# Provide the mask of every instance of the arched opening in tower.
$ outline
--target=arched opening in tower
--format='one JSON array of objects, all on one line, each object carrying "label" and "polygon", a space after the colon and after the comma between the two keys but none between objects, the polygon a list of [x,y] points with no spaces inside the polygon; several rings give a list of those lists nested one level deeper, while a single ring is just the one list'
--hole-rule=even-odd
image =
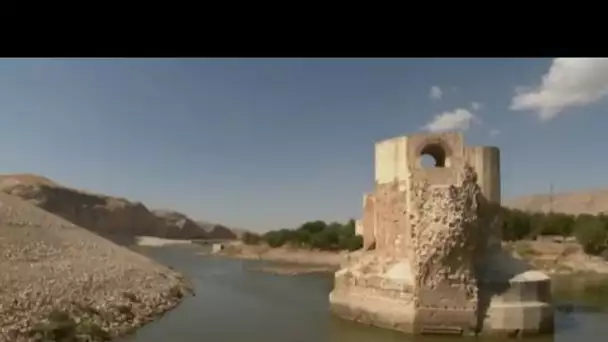
[{"label": "arched opening in tower", "polygon": [[445,149],[439,144],[434,143],[425,146],[420,153],[421,163],[422,167],[429,168],[434,168],[432,167],[441,168],[446,167],[446,158],[447,158]]}]

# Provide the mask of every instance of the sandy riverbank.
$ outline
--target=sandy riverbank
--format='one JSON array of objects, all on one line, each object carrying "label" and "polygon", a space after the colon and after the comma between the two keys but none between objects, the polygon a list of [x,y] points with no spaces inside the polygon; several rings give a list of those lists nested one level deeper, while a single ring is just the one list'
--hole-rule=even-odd
[{"label": "sandy riverbank", "polygon": [[608,262],[604,257],[588,255],[584,252],[580,244],[574,241],[560,242],[552,241],[549,239],[540,239],[542,240],[524,241],[520,241],[504,244],[504,248],[509,251],[516,257],[527,261],[535,268],[542,270],[550,275],[565,275],[577,273],[594,274],[608,276]]},{"label": "sandy riverbank", "polygon": [[[516,257],[528,261],[532,266],[545,272],[550,275],[565,275],[579,273],[604,275],[608,277],[608,262],[601,257],[586,255],[578,243],[574,242],[565,242],[543,241],[521,241],[505,244],[504,248]],[[289,247],[272,248],[266,245],[245,245],[240,243],[228,246],[216,255],[221,256],[242,259],[262,260],[273,261],[291,264],[261,269],[269,272],[285,274],[298,274],[319,271],[319,266],[328,272],[337,270],[348,253],[301,249]]]},{"label": "sandy riverbank", "polygon": [[282,275],[299,275],[317,273],[330,273],[336,271],[337,267],[333,266],[310,265],[296,264],[278,264],[274,265],[268,265],[257,267],[251,268],[254,270],[263,272],[268,273]]},{"label": "sandy riverbank", "polygon": [[167,239],[155,237],[147,236],[137,236],[135,240],[136,245],[141,246],[159,247],[164,246],[171,245],[175,245],[192,244],[192,240],[185,240]]},{"label": "sandy riverbank", "polygon": [[315,250],[303,249],[288,247],[272,248],[266,245],[255,245],[233,244],[227,246],[216,255],[244,259],[263,260],[283,262],[297,264],[329,266],[339,267],[346,253],[344,252],[334,252]]},{"label": "sandy riverbank", "polygon": [[237,243],[227,246],[221,251],[215,254],[217,256],[241,259],[273,261],[281,264],[260,267],[255,269],[262,271],[277,274],[294,275],[299,274],[323,272],[332,272],[338,269],[344,257],[347,253],[302,249],[288,247],[272,248],[266,245],[245,245],[241,243]]}]

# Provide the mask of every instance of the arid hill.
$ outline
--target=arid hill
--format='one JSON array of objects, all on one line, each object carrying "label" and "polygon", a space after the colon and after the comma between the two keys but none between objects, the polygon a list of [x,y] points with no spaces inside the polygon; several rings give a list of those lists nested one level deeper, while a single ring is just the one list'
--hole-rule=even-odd
[{"label": "arid hill", "polygon": [[179,274],[139,254],[117,245],[91,232],[16,197],[0,192],[0,341],[98,341],[109,335],[121,334],[149,321],[178,304],[184,294],[189,291],[189,285]]},{"label": "arid hill", "polygon": [[163,221],[169,228],[164,237],[168,238],[185,239],[205,239],[209,237],[208,232],[187,216],[178,212],[167,210],[153,210],[152,213]]},{"label": "arid hill", "polygon": [[237,239],[242,239],[243,235],[246,233],[253,233],[250,231],[245,229],[237,228],[231,228],[230,230],[234,233]]},{"label": "arid hill", "polygon": [[197,221],[198,226],[202,228],[208,234],[208,238],[213,239],[235,239],[239,236],[232,230],[220,224],[216,224],[203,221]]},{"label": "arid hill", "polygon": [[548,194],[525,196],[504,201],[506,207],[535,212],[547,212],[552,209],[555,212],[559,212],[571,214],[580,214],[584,213],[591,214],[598,214],[602,212],[608,213],[608,190],[591,190],[587,191],[579,191],[564,193],[556,193],[552,196]]},{"label": "arid hill", "polygon": [[108,196],[70,188],[59,184],[47,178],[30,174],[0,175],[0,191],[19,197],[43,209],[62,217],[75,224],[105,237],[118,241],[129,241],[122,238],[143,235],[165,238],[183,239],[224,238],[233,238],[229,229],[220,225],[210,224],[201,227],[197,223],[180,213],[163,210],[153,212],[140,202],[132,202],[122,198]]}]

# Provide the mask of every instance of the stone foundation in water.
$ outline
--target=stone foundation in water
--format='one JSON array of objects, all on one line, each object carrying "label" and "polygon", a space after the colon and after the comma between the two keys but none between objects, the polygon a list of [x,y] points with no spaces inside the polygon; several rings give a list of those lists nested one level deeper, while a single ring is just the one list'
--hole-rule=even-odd
[{"label": "stone foundation in water", "polygon": [[454,292],[444,288],[429,293],[436,305],[432,307],[415,305],[412,278],[404,262],[386,261],[384,265],[389,265],[387,272],[381,274],[375,273],[368,267],[365,273],[361,273],[361,268],[355,263],[336,272],[334,289],[330,294],[331,309],[334,314],[343,318],[366,324],[414,334],[496,335],[513,337],[553,333],[554,323],[550,278],[543,273],[527,269],[526,265],[516,260],[511,260],[505,255],[500,255],[494,258],[496,268],[503,268],[502,272],[490,271],[486,279],[480,280],[478,288],[478,300],[460,308],[449,306],[454,299]]},{"label": "stone foundation in water", "polygon": [[[331,308],[336,315],[359,322],[415,334],[448,334],[467,335],[494,334],[516,336],[552,333],[554,329],[550,277],[507,255],[501,248],[499,151],[492,147],[465,147],[461,133],[439,133],[396,138],[376,144],[376,185],[374,193],[364,195],[364,213],[357,230],[364,238],[363,251],[352,256],[335,275],[335,285],[330,297]],[[435,168],[424,168],[420,161],[423,154],[432,156],[436,162]]]}]

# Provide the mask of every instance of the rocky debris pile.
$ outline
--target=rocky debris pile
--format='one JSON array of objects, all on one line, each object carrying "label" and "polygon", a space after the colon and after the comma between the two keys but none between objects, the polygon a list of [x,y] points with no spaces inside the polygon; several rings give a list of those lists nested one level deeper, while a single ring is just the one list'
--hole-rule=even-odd
[{"label": "rocky debris pile", "polygon": [[0,341],[102,341],[127,332],[152,320],[178,304],[191,290],[189,283],[180,274],[156,263],[144,256],[117,245],[99,236],[13,196],[0,192]]}]

